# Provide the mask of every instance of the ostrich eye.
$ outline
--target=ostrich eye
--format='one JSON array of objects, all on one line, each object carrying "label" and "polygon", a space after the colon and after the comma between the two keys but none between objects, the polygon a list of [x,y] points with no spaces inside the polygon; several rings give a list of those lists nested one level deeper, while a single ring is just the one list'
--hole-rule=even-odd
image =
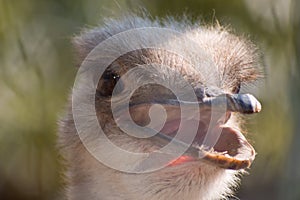
[{"label": "ostrich eye", "polygon": [[116,94],[120,93],[123,89],[123,84],[120,79],[120,75],[114,72],[108,71],[106,71],[102,76],[98,84],[97,91],[97,96],[104,97],[108,97],[112,96],[112,93]]}]

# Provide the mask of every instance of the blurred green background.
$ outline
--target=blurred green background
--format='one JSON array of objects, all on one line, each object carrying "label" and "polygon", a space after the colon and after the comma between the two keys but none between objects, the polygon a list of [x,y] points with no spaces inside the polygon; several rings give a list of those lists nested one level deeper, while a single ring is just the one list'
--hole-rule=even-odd
[{"label": "blurred green background", "polygon": [[73,50],[70,41],[73,35],[80,32],[82,27],[93,26],[100,24],[104,17],[117,16],[125,10],[144,7],[154,16],[162,17],[168,14],[179,16],[184,12],[189,14],[195,18],[199,17],[210,23],[216,18],[224,25],[230,24],[236,33],[248,36],[264,51],[264,61],[266,77],[259,86],[259,90],[255,92],[262,103],[264,109],[260,114],[250,117],[249,135],[258,153],[249,175],[244,177],[241,188],[237,193],[237,198],[244,200],[263,199],[300,199],[300,59],[300,25],[299,14],[300,2],[295,0],[230,0],[226,1],[216,0],[175,0],[171,1],[161,0],[144,1],[100,0],[0,0],[0,199],[58,199],[63,183],[60,172],[62,168],[59,162],[59,157],[55,148],[57,116],[62,112],[76,73]]}]

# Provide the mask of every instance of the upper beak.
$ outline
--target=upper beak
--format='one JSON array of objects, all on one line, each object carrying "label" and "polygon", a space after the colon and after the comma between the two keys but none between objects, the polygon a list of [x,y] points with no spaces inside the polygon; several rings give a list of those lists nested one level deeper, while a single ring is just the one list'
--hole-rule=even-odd
[{"label": "upper beak", "polygon": [[221,94],[221,95],[213,97],[204,97],[202,101],[198,102],[179,101],[171,100],[170,104],[179,104],[183,106],[199,106],[199,108],[211,108],[218,109],[226,111],[243,113],[244,114],[248,114],[257,113],[261,111],[261,105],[260,103],[253,95],[249,94]]}]

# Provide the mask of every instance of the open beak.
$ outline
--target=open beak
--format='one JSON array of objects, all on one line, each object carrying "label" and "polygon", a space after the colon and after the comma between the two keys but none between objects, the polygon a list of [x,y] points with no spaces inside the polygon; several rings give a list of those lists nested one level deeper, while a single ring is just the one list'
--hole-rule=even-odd
[{"label": "open beak", "polygon": [[[153,128],[157,133],[148,139],[162,147],[172,141],[176,146],[187,149],[183,156],[188,157],[188,161],[203,161],[221,168],[238,170],[241,169],[249,168],[255,157],[255,150],[247,141],[241,132],[237,129],[226,125],[226,123],[229,119],[232,112],[235,112],[245,114],[250,114],[260,112],[261,108],[261,105],[257,99],[251,94],[223,94],[213,97],[206,97],[196,102],[180,101],[173,99],[167,99],[158,103],[144,103],[131,105],[129,108],[131,117],[136,123],[143,126],[149,122],[149,115],[144,113],[149,113],[149,108],[155,104],[158,104],[164,107],[167,113],[167,118],[165,123],[161,127],[163,128]],[[197,133],[191,144],[185,141],[185,138],[174,138],[176,135],[180,124],[183,123],[183,129],[187,130],[192,122],[195,123],[195,120],[198,125]],[[200,112],[200,118],[194,120],[192,116],[187,119],[181,119],[180,114],[180,108],[182,105],[186,108],[197,106]],[[220,133],[216,142],[211,149],[203,148],[206,146],[205,142],[206,134],[212,134],[213,136],[215,131]],[[211,122],[212,111],[219,111],[223,113],[223,119],[218,121],[218,123],[212,124],[213,128],[211,133],[208,133],[208,128]]]},{"label": "open beak", "polygon": [[[236,129],[228,127],[223,124],[218,124],[219,131],[222,131],[218,141],[214,147],[214,151],[207,151],[200,146],[194,144],[190,145],[184,155],[189,156],[196,159],[200,159],[216,165],[222,168],[238,170],[250,167],[251,164],[255,157],[255,149],[248,143],[246,139],[240,131]],[[229,117],[231,112],[236,112],[246,114],[250,114],[260,112],[261,108],[261,105],[257,99],[251,94],[225,94],[215,97],[208,97],[203,99],[202,102],[177,102],[174,100],[168,102],[172,105],[180,103],[181,106],[189,106],[196,105],[199,107],[202,112],[206,110],[211,111],[213,106],[214,111],[219,110],[227,113],[227,119],[224,120],[225,124]],[[187,145],[181,140],[177,140],[173,137],[160,132],[154,136],[154,139],[170,141],[174,142],[178,145]],[[204,139],[205,131],[198,130],[195,141],[200,140],[200,144]],[[199,129],[203,128],[199,122]]]}]

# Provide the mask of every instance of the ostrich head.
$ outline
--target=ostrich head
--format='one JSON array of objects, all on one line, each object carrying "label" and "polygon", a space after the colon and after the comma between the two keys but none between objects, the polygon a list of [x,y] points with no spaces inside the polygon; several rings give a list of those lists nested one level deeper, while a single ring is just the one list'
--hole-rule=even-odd
[{"label": "ostrich head", "polygon": [[[237,185],[240,175],[249,167],[255,156],[255,152],[240,130],[240,115],[259,112],[261,108],[259,103],[251,94],[240,94],[240,87],[257,80],[260,75],[255,45],[249,41],[233,35],[221,27],[204,27],[184,21],[178,22],[172,19],[157,21],[133,16],[129,16],[120,20],[107,20],[103,27],[87,31],[73,40],[79,55],[79,64],[89,62],[102,72],[95,85],[92,105],[97,121],[110,143],[127,152],[144,153],[148,156],[137,159],[123,155],[101,143],[93,144],[97,137],[97,131],[88,125],[79,131],[75,121],[74,102],[70,102],[68,113],[61,121],[59,137],[59,142],[66,161],[68,172],[66,173],[68,184],[66,195],[70,199],[217,199],[221,199],[232,194],[231,190]],[[139,47],[122,53],[107,65],[103,66],[102,59],[112,56],[110,53],[121,51],[120,43],[124,46],[135,44]],[[123,33],[128,33],[132,40],[121,39],[95,51],[98,45]],[[173,38],[172,34],[157,34],[160,30],[180,33],[180,37]],[[171,141],[173,146],[166,152],[159,151]],[[110,167],[109,162],[127,166],[118,171],[118,166]],[[83,100],[90,97],[79,92],[79,99]],[[108,162],[97,159],[97,152],[101,154]],[[78,115],[90,118],[82,109]],[[90,143],[96,150],[92,152],[87,148]],[[135,30],[134,36],[130,35],[130,30]],[[84,82],[80,82],[79,87],[84,88]],[[153,49],[153,44],[162,45]],[[144,169],[151,169],[144,173],[140,173]],[[157,168],[156,162],[163,165]],[[178,149],[183,152],[176,155]],[[155,156],[150,156],[152,152],[156,152]],[[139,83],[148,81],[147,85]],[[136,137],[139,133],[143,137]],[[190,91],[193,95],[190,99]],[[92,51],[94,56],[90,56]],[[123,128],[118,127],[123,124]]]}]

